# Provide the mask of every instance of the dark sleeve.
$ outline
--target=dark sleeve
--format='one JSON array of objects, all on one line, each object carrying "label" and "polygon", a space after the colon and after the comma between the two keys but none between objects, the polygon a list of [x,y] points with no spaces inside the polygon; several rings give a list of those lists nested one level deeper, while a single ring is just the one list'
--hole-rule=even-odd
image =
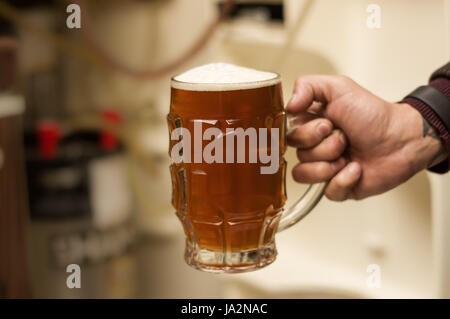
[{"label": "dark sleeve", "polygon": [[[407,97],[401,102],[407,103],[416,108],[422,115],[439,133],[440,137],[443,141],[449,155],[450,153],[450,133],[444,124],[444,123],[431,107],[422,101],[412,97]],[[433,73],[430,78],[429,85],[435,88],[445,95],[449,101],[448,107],[450,108],[450,62],[445,65]],[[450,167],[450,155],[447,160],[428,169],[431,171],[437,173],[445,173],[449,171]]]}]

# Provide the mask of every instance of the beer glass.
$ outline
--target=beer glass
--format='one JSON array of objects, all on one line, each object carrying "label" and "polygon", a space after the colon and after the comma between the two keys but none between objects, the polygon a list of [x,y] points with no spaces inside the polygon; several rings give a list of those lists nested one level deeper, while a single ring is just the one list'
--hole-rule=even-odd
[{"label": "beer glass", "polygon": [[[311,211],[323,195],[325,183],[311,185],[303,196],[289,209],[283,210],[286,199],[286,162],[283,157],[286,150],[286,136],[289,124],[283,105],[281,80],[279,75],[273,73],[264,80],[240,80],[235,83],[227,77],[221,82],[216,80],[209,83],[207,77],[190,82],[174,77],[171,81],[171,97],[170,112],[167,117],[170,139],[169,154],[173,160],[170,168],[172,180],[172,203],[183,226],[186,237],[185,260],[190,266],[203,271],[233,273],[249,271],[264,267],[274,261],[277,255],[274,235],[299,221]],[[276,155],[269,164],[268,155]]]}]

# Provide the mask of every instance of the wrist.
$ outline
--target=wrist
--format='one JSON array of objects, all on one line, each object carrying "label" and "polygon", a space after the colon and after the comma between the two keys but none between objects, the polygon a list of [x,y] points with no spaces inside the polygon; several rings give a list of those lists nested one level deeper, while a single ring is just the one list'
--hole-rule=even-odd
[{"label": "wrist", "polygon": [[[438,136],[443,142],[445,149],[442,153],[450,153],[450,133],[448,129],[450,124],[449,119],[448,102],[450,99],[450,78],[443,73],[438,72],[432,77],[428,86],[416,89],[401,101],[406,103],[417,109],[422,116],[435,130],[433,134]],[[443,154],[438,154],[436,161],[431,161],[436,165],[429,165],[429,170],[436,173],[446,173],[450,168],[450,158],[447,156],[446,160],[440,162],[439,158]]]},{"label": "wrist", "polygon": [[445,160],[448,156],[444,143],[440,138],[438,132],[425,120],[420,112],[410,105],[406,103],[393,103],[392,108],[393,117],[397,119],[394,124],[401,132],[402,151],[404,152],[404,158],[412,174],[435,165]]}]

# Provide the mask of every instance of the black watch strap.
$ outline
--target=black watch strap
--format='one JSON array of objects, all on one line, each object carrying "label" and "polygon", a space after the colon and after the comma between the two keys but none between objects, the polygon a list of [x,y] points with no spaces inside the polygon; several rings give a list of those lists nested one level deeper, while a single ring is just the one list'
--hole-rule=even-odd
[{"label": "black watch strap", "polygon": [[440,118],[442,122],[449,131],[450,129],[450,99],[440,91],[432,86],[420,86],[412,92],[405,98],[414,98],[419,100],[428,105],[436,114]]}]

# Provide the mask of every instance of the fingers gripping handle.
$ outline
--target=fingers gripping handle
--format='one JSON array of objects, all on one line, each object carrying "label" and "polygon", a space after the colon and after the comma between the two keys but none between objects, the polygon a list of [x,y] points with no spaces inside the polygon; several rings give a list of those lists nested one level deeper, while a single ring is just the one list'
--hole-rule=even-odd
[{"label": "fingers gripping handle", "polygon": [[[323,181],[323,183],[314,184],[309,186],[305,194],[289,208],[282,214],[279,224],[278,228],[278,232],[282,231],[297,223],[309,214],[314,207],[318,204],[324,194],[327,183]],[[300,124],[299,118],[294,116],[287,116],[287,134],[290,134],[298,128]]]}]

